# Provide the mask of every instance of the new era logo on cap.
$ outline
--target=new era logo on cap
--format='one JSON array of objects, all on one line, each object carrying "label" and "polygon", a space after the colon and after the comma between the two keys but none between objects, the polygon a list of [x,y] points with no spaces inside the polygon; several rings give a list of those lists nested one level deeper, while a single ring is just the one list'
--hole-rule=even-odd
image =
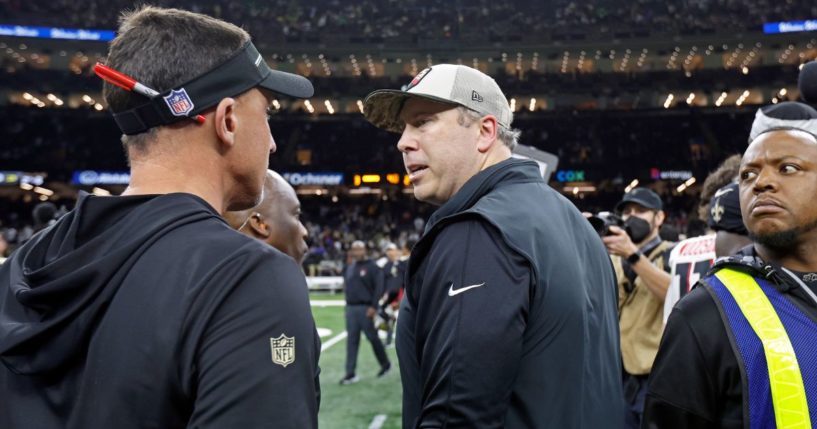
[{"label": "new era logo on cap", "polygon": [[472,89],[472,93],[471,97],[472,101],[483,102],[483,98],[477,91],[473,90]]}]

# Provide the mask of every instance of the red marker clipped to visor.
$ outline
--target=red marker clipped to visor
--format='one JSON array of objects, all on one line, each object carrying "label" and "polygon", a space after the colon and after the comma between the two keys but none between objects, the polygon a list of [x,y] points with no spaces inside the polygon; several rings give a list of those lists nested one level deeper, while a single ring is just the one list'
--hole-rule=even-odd
[{"label": "red marker clipped to visor", "polygon": [[[135,92],[152,99],[160,94],[158,92],[140,83],[131,77],[100,63],[96,63],[93,70],[95,74],[107,82],[126,90]],[[200,115],[196,115],[193,119],[200,124],[204,124],[206,120],[204,116]]]},{"label": "red marker clipped to visor", "polygon": [[94,72],[105,81],[126,90],[135,92],[149,98],[147,102],[129,110],[113,113],[114,118],[122,132],[127,135],[139,134],[155,127],[191,119],[202,125],[206,120],[200,113],[216,105],[224,98],[237,96],[255,87],[259,87],[285,95],[298,98],[309,98],[315,93],[311,82],[302,76],[270,69],[260,54],[251,42],[248,42],[230,58],[208,71],[173,89],[161,93],[114,69],[99,63],[95,65]]}]

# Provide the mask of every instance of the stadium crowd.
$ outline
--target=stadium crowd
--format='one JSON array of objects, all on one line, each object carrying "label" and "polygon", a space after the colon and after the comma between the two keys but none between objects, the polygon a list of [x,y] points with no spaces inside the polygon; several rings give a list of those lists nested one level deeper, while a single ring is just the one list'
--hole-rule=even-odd
[{"label": "stadium crowd", "polygon": [[[598,2],[583,2],[564,0],[545,2],[508,1],[440,2],[429,0],[369,0],[350,3],[334,0],[316,0],[297,2],[286,0],[264,1],[176,1],[162,0],[153,2],[158,5],[170,4],[235,22],[268,43],[285,41],[314,43],[325,39],[327,35],[348,37],[349,42],[442,40],[512,40],[524,37],[582,37],[587,32],[601,35],[618,34],[642,36],[658,33],[682,34],[756,30],[765,22],[811,18],[817,15],[817,6],[808,2],[785,2],[737,0],[689,0],[677,2],[646,0],[625,3],[609,0]],[[115,28],[118,10],[132,6],[132,2],[122,0],[78,2],[63,0],[48,2],[29,2],[18,0],[0,1],[0,16],[3,24],[55,25],[85,28]]]}]

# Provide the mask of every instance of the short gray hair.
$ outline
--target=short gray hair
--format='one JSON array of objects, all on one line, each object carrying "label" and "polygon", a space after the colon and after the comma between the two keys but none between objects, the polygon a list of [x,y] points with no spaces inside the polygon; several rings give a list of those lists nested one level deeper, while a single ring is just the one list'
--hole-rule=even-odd
[{"label": "short gray hair", "polygon": [[[246,31],[232,24],[204,15],[187,11],[149,6],[139,6],[135,10],[125,12],[120,16],[118,34],[111,44],[105,64],[135,78],[145,85],[161,93],[194,78],[234,55],[251,37]],[[145,97],[122,89],[106,82],[103,86],[103,95],[112,113],[125,111],[147,102]],[[156,127],[143,133],[121,137],[125,148],[144,153],[155,140]]]},{"label": "short gray hair", "polygon": [[[498,124],[497,137],[507,147],[512,150],[517,146],[521,131],[517,129],[505,127]],[[469,127],[475,122],[481,119],[484,116],[478,112],[462,106],[457,106],[458,114],[458,124],[465,127]]]}]

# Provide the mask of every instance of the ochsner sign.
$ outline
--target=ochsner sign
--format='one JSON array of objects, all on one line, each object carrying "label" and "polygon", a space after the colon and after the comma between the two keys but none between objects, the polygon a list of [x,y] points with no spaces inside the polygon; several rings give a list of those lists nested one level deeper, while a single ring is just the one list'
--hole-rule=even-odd
[{"label": "ochsner sign", "polygon": [[328,186],[342,185],[344,176],[343,173],[330,172],[312,173],[306,173],[288,172],[281,175],[293,186],[309,185]]}]

